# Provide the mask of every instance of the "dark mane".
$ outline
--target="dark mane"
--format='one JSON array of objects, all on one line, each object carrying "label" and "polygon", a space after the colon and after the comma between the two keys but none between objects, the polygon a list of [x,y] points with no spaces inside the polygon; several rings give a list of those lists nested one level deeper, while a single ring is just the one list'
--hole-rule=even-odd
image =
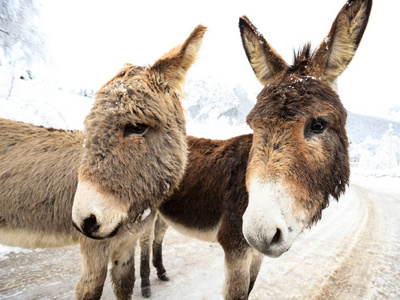
[{"label": "dark mane", "polygon": [[301,73],[305,73],[306,71],[306,67],[309,63],[313,54],[314,51],[311,51],[311,44],[307,43],[300,49],[296,52],[294,49],[294,60],[293,64],[289,67],[289,71],[291,72],[295,72],[297,71]]}]

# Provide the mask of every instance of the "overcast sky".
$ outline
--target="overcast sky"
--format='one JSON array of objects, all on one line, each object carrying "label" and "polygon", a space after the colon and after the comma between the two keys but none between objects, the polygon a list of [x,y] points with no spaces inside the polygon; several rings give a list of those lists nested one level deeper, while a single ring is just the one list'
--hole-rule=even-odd
[{"label": "overcast sky", "polygon": [[[171,48],[183,42],[194,28],[200,23],[208,27],[198,61],[188,76],[206,79],[211,73],[215,80],[235,81],[254,88],[259,87],[242,48],[238,26],[239,16],[247,15],[267,40],[281,55],[288,63],[292,63],[293,51],[310,41],[315,48],[327,34],[336,15],[344,4],[345,0],[281,0],[245,1],[219,0],[185,1],[181,0],[155,1],[116,0],[112,1],[86,0],[68,0],[62,1],[42,0],[43,6],[40,24],[49,37],[49,47],[58,70],[67,84],[92,87],[96,90],[119,70],[126,61],[140,66],[151,64],[160,56]],[[398,57],[399,47],[400,19],[398,15],[400,8],[400,0],[375,0],[369,24],[356,56],[339,80],[339,94],[347,109],[354,112],[375,115],[395,104],[400,105],[400,95],[394,93],[394,87],[399,86],[400,61]]]}]

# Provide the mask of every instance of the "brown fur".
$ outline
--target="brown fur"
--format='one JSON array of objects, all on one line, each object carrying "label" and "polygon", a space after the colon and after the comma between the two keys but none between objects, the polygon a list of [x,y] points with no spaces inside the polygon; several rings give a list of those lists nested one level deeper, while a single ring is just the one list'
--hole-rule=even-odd
[{"label": "brown fur", "polygon": [[[293,190],[290,192],[299,196],[298,203],[306,209],[312,223],[320,218],[322,209],[328,205],[330,195],[337,199],[345,189],[349,175],[348,152],[348,142],[345,129],[347,114],[337,95],[328,85],[306,76],[302,77],[289,73],[275,83],[264,88],[258,97],[260,99],[247,117],[247,121],[254,130],[254,145],[250,154],[251,160],[247,168],[247,177],[251,178],[253,173],[257,173],[263,178],[287,178]],[[324,119],[329,127],[322,135],[311,134],[307,137],[308,123],[313,119]],[[322,198],[309,194],[313,192],[318,193],[325,191]],[[268,161],[268,168],[264,163]]]},{"label": "brown fur", "polygon": [[[183,175],[187,157],[187,147],[184,116],[179,102],[181,96],[180,91],[186,72],[194,61],[206,28],[199,25],[183,45],[166,54],[151,67],[137,67],[127,65],[97,93],[94,105],[85,122],[85,132],[56,130],[8,120],[0,119],[0,243],[23,247],[54,247],[80,242],[82,255],[82,274],[76,289],[77,299],[100,299],[107,272],[108,260],[113,260],[111,275],[115,293],[118,299],[127,299],[131,297],[134,280],[134,252],[137,240],[142,234],[145,238],[154,225],[156,206],[177,187]],[[73,228],[71,217],[79,179],[89,181],[112,203],[107,203],[107,208],[126,207],[127,218],[118,223],[114,238],[99,240],[90,239]],[[141,135],[125,135],[124,130],[127,123],[149,125],[148,129]],[[139,214],[147,207],[153,208],[149,217],[141,219]],[[142,237],[141,244],[144,248],[149,241]]]},{"label": "brown fur", "polygon": [[[336,43],[336,35],[332,34],[331,38],[336,47],[334,57],[326,57],[326,63],[316,64],[322,55],[320,48],[311,53],[309,44],[297,54],[294,63],[290,66],[283,62],[247,18],[241,18],[239,26],[241,31],[243,44],[250,63],[258,78],[265,86],[259,95],[256,104],[247,117],[247,121],[255,133],[222,141],[188,137],[190,155],[187,169],[179,190],[159,207],[159,211],[168,224],[182,232],[199,238],[218,241],[225,251],[225,268],[224,299],[247,299],[252,289],[261,265],[263,254],[275,257],[288,250],[291,244],[306,226],[310,226],[321,218],[321,212],[329,204],[329,197],[338,198],[345,190],[349,177],[348,143],[345,128],[347,114],[335,90],[336,77],[343,71],[341,66],[330,61],[341,56],[343,61],[349,62],[354,54],[341,49],[340,47],[356,49],[366,26],[372,1],[357,0],[348,2],[341,11],[333,24],[331,32],[340,32],[338,39],[351,45]],[[267,196],[259,201],[260,207],[253,207],[255,218],[246,216],[251,205],[254,182],[267,187],[273,186],[271,196],[278,197],[278,203],[283,202],[283,208],[277,217],[264,208],[271,201]],[[167,225],[158,219],[153,248],[153,262],[159,273],[166,272],[162,264],[161,243]],[[253,236],[249,235],[246,226],[256,224],[262,228]],[[354,13],[363,21],[361,26],[352,26],[351,18]],[[324,130],[316,132],[311,125],[314,121],[323,122]],[[282,197],[283,194],[294,201],[292,209],[284,206],[290,202]],[[283,223],[273,223],[275,219],[285,219],[287,228],[278,227]],[[343,32],[348,32],[350,38],[344,39]],[[256,195],[261,195],[264,190],[255,190]],[[275,227],[267,228],[271,222]],[[264,212],[269,218],[263,218]],[[286,243],[289,236],[292,240]],[[295,224],[299,229],[296,233]]]}]

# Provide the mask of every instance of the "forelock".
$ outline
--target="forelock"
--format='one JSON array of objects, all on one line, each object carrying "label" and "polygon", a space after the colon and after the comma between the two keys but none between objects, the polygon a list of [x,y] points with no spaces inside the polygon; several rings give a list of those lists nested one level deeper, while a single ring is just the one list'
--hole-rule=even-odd
[{"label": "forelock", "polygon": [[307,70],[307,66],[308,66],[310,61],[313,54],[313,51],[311,51],[311,45],[312,44],[308,43],[307,44],[297,51],[298,52],[294,51],[294,60],[293,64],[289,67],[289,72],[293,73],[294,72],[300,72],[300,74],[305,74],[310,70]]}]

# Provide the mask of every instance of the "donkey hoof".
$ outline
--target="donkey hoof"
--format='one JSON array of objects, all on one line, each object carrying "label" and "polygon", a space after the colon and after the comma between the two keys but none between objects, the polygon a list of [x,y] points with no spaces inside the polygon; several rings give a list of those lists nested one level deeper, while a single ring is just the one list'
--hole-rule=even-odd
[{"label": "donkey hoof", "polygon": [[141,290],[142,295],[144,298],[148,298],[151,297],[151,290],[150,286],[144,286],[146,287],[142,287]]},{"label": "donkey hoof", "polygon": [[158,273],[157,275],[160,280],[165,281],[169,281],[169,277],[166,271],[160,274]]}]

